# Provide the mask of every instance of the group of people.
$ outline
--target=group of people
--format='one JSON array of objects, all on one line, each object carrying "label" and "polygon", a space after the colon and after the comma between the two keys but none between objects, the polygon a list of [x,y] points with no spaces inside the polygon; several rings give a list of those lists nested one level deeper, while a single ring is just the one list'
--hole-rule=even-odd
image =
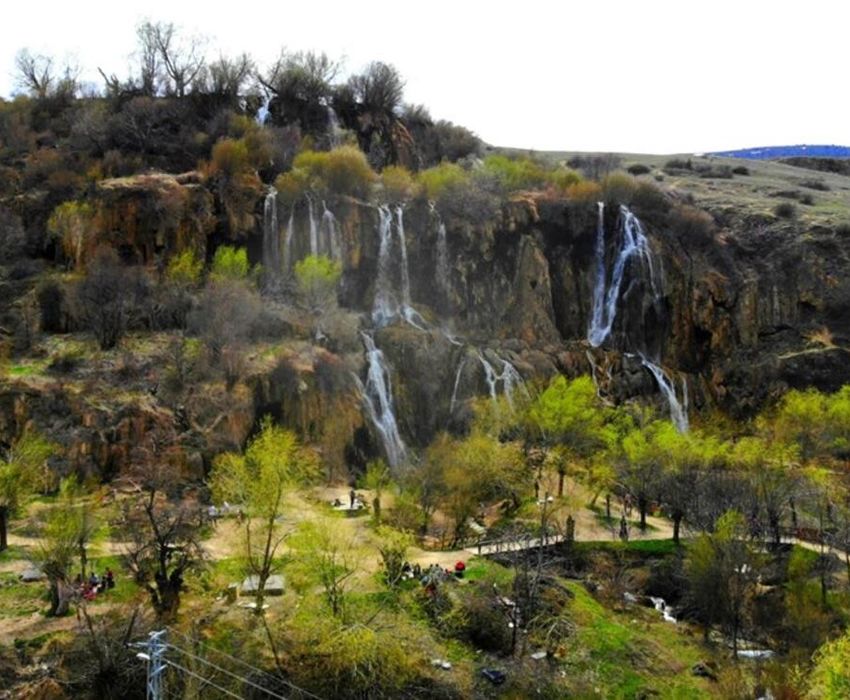
[{"label": "group of people", "polygon": [[102,576],[98,576],[96,572],[92,571],[89,577],[85,579],[79,573],[75,581],[75,586],[80,596],[85,600],[90,601],[94,599],[97,595],[115,587],[115,582],[114,573],[108,567]]}]

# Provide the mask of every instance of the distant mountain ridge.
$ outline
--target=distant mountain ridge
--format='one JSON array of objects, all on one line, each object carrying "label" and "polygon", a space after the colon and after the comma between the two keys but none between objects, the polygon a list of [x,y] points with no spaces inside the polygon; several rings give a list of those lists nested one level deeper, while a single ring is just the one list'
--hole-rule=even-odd
[{"label": "distant mountain ridge", "polygon": [[758,160],[764,160],[795,157],[801,157],[850,158],[850,147],[835,145],[792,145],[790,146],[773,146],[759,147],[735,150],[712,152],[708,155]]}]

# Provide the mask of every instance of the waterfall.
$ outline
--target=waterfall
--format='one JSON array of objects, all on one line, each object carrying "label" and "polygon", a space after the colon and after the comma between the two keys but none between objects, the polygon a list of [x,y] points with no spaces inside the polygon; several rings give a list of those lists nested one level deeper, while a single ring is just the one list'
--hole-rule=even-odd
[{"label": "waterfall", "polygon": [[372,315],[373,322],[378,328],[386,325],[399,317],[420,330],[425,330],[426,322],[412,306],[408,262],[402,207],[398,206],[395,210],[395,227],[398,250],[398,257],[400,288],[397,294],[393,287],[393,216],[388,206],[382,205],[378,207],[379,217],[378,227],[379,239],[379,250]]},{"label": "waterfall", "polygon": [[497,357],[503,364],[502,370],[501,374],[498,374],[492,364],[479,351],[478,358],[481,363],[483,368],[491,399],[496,402],[498,382],[502,382],[502,391],[512,410],[514,407],[513,396],[516,388],[520,387],[526,396],[528,396],[528,391],[522,377],[513,365],[508,361],[501,358]]},{"label": "waterfall", "polygon": [[260,125],[264,125],[268,118],[269,112],[269,107],[271,99],[271,93],[268,93],[265,98],[263,102],[256,113],[255,118],[256,123]]},{"label": "waterfall", "polygon": [[280,239],[278,219],[277,194],[276,189],[271,188],[265,198],[263,213],[263,257],[262,264],[270,280],[277,281],[281,273],[281,262]]},{"label": "waterfall", "polygon": [[381,327],[389,323],[395,316],[396,303],[393,295],[390,276],[392,224],[392,216],[388,207],[382,205],[378,208],[379,218],[378,224],[379,242],[379,249],[372,315],[373,322],[377,327]]},{"label": "waterfall", "polygon": [[286,228],[283,253],[283,273],[289,275],[292,271],[293,264],[292,255],[292,244],[294,228],[294,206],[292,206]]},{"label": "waterfall", "polygon": [[449,415],[453,414],[463,370],[466,363],[466,356],[463,356],[460,362],[456,374],[450,402]]},{"label": "waterfall", "polygon": [[309,231],[310,253],[313,257],[319,254],[318,227],[314,213],[312,200],[307,196],[309,221]]},{"label": "waterfall", "polygon": [[358,380],[365,409],[380,437],[390,466],[395,468],[406,459],[406,449],[400,435],[393,407],[391,377],[382,352],[375,344],[373,337],[366,333],[362,333],[368,364],[368,370],[365,388]]},{"label": "waterfall", "polygon": [[598,218],[596,248],[596,277],[592,300],[593,305],[590,325],[588,331],[588,339],[592,347],[599,347],[610,334],[616,317],[618,301],[627,263],[634,256],[638,256],[647,268],[654,302],[658,301],[659,295],[655,280],[655,272],[652,260],[652,252],[640,221],[627,207],[620,205],[620,226],[622,230],[622,240],[615,259],[609,283],[606,272],[605,255],[604,205],[598,202]]},{"label": "waterfall", "polygon": [[325,249],[333,260],[342,261],[342,247],[338,221],[332,212],[327,207],[325,201],[322,202],[323,212],[321,223],[321,227],[325,232],[325,239],[327,243]]},{"label": "waterfall", "polygon": [[338,117],[332,106],[329,103],[326,108],[327,114],[327,131],[331,148],[337,148],[340,144],[340,134],[341,130]]},{"label": "waterfall", "polygon": [[689,430],[688,409],[687,382],[683,380],[683,400],[681,404],[678,398],[675,387],[674,380],[669,378],[663,369],[658,365],[651,362],[642,356],[642,363],[653,375],[660,389],[664,395],[669,405],[671,418],[680,433],[685,433]]},{"label": "waterfall", "polygon": [[445,224],[442,220],[433,202],[429,204],[432,213],[437,219],[436,256],[435,279],[438,290],[442,292],[447,297],[450,290],[447,239],[447,233]]}]

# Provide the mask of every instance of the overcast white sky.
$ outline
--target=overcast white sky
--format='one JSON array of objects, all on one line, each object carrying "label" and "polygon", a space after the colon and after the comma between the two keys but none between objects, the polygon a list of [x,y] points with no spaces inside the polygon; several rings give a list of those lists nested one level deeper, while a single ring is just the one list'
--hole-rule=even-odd
[{"label": "overcast white sky", "polygon": [[135,41],[134,26],[143,18],[168,21],[211,37],[210,51],[230,53],[248,50],[261,65],[271,60],[281,48],[322,50],[345,61],[346,70],[355,71],[372,59],[393,63],[406,79],[406,101],[426,104],[435,118],[445,118],[470,128],[491,144],[538,149],[671,153],[795,143],[850,143],[847,45],[850,10],[839,0],[752,2],[745,0],[612,0],[479,2],[467,0],[407,2],[375,0],[286,0],[222,3],[228,11],[217,9],[214,0],[6,1],[0,10],[0,96],[12,94],[14,54],[22,47],[57,56],[73,53],[94,82],[98,65],[124,76]]}]

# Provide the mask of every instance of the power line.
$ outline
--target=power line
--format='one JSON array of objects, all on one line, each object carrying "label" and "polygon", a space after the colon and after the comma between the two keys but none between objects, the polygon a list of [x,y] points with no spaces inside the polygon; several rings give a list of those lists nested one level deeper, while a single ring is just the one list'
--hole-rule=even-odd
[{"label": "power line", "polygon": [[237,680],[255,688],[278,700],[289,700],[284,696],[282,696],[244,677],[227,670],[208,660],[194,654],[171,643],[167,643],[166,646],[187,656],[201,663],[211,667]]},{"label": "power line", "polygon": [[298,686],[283,678],[258,668],[250,664],[239,658],[225,652],[213,646],[199,640],[194,640],[178,630],[170,627],[167,627],[169,632],[181,637],[190,644],[201,646],[210,651],[215,653],[240,665],[246,669],[261,675],[273,681],[282,683],[298,693],[314,700],[322,700],[324,699]]},{"label": "power line", "polygon": [[212,687],[229,696],[237,699],[238,700],[243,700],[242,696],[236,694],[231,691],[216,684],[210,680],[167,658],[163,658],[163,663],[199,680],[204,684]]}]

